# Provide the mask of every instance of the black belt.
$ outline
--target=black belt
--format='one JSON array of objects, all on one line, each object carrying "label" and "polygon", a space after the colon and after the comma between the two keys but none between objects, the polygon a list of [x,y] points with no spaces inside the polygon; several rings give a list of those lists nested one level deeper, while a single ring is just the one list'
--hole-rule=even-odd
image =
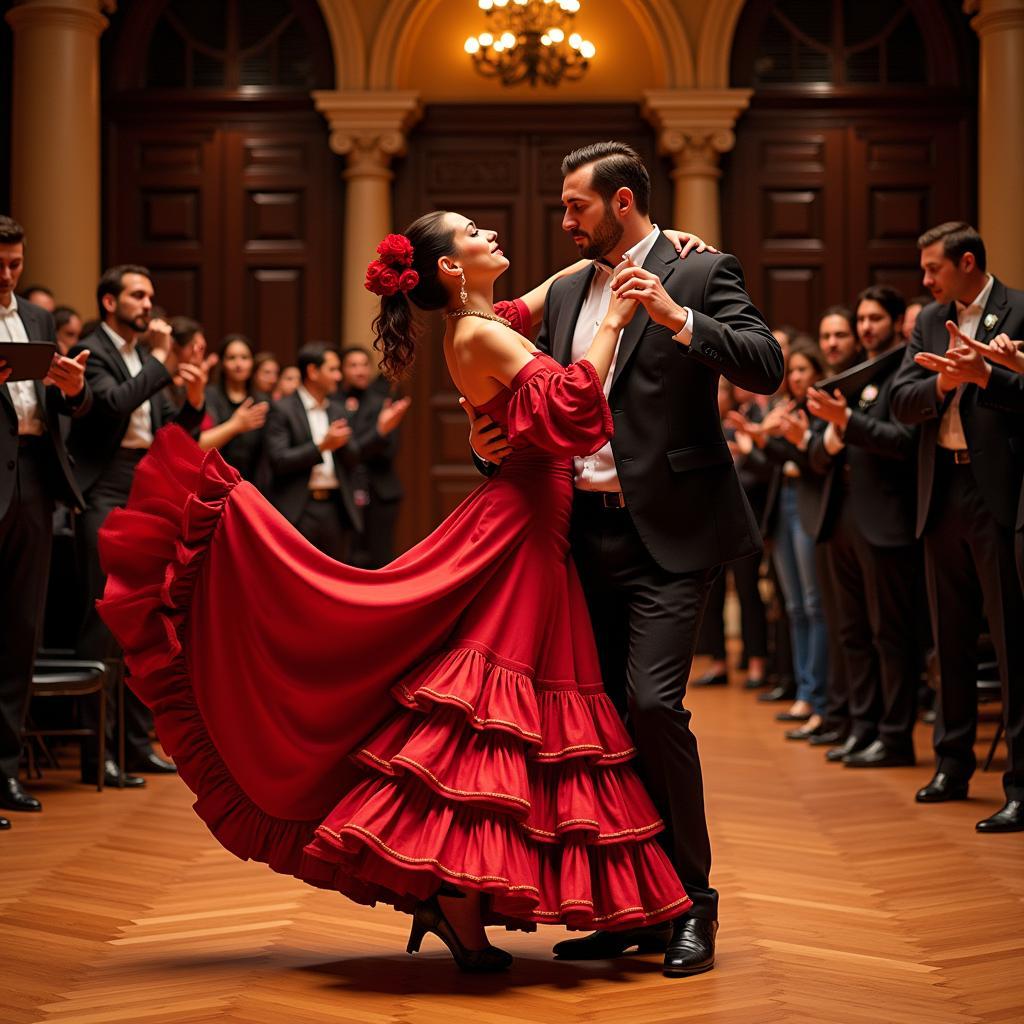
[{"label": "black belt", "polygon": [[969,449],[948,449],[940,446],[937,448],[938,456],[948,463],[960,466],[968,465],[972,462]]},{"label": "black belt", "polygon": [[588,491],[577,489],[575,493],[576,500],[591,506],[611,510],[624,510],[626,506],[624,495],[620,492]]},{"label": "black belt", "polygon": [[19,449],[24,449],[38,447],[42,445],[46,440],[45,435],[25,434],[18,434],[18,445]]},{"label": "black belt", "polygon": [[309,490],[309,495],[312,501],[322,502],[334,500],[338,495],[340,491],[336,488],[318,488]]}]

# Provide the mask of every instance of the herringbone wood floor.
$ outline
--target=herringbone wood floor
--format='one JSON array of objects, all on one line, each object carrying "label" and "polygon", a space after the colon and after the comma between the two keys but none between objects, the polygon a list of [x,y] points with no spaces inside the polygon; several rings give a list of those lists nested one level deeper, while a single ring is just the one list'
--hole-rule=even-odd
[{"label": "herringbone wood floor", "polygon": [[735,687],[693,694],[722,907],[718,968],[703,977],[671,981],[661,977],[656,956],[582,965],[554,963],[548,951],[562,930],[492,937],[518,957],[512,973],[497,980],[461,977],[432,938],[419,958],[405,956],[406,919],[385,908],[366,909],[233,858],[216,844],[189,810],[189,794],[176,778],[151,778],[146,790],[103,793],[75,785],[72,773],[52,772],[32,789],[46,804],[43,815],[15,815],[13,830],[0,835],[0,1021],[57,1024],[199,1022],[393,1024],[632,1022],[951,1024],[1024,1021],[1024,834],[979,837],[972,825],[1002,803],[998,771],[975,777],[970,802],[918,808],[911,794],[930,774],[928,731],[919,729],[920,768],[861,772],[823,764],[821,753],[783,739],[772,709]]}]

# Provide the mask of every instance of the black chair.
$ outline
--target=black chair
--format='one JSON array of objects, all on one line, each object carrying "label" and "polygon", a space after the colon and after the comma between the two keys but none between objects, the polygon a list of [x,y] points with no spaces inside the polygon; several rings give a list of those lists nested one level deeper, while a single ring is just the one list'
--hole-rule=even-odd
[{"label": "black chair", "polygon": [[40,779],[42,773],[35,756],[35,743],[39,745],[50,763],[56,766],[56,760],[44,742],[47,737],[75,737],[96,736],[98,746],[97,769],[97,790],[102,792],[104,781],[104,768],[107,755],[106,740],[107,687],[112,686],[115,692],[118,724],[119,748],[117,761],[123,778],[124,750],[124,726],[123,666],[120,660],[92,661],[65,656],[65,652],[41,651],[36,660],[31,689],[27,698],[68,697],[76,698],[94,696],[97,701],[97,727],[93,729],[73,726],[41,729],[32,726],[29,705],[25,710],[23,734],[28,758],[30,775]]}]

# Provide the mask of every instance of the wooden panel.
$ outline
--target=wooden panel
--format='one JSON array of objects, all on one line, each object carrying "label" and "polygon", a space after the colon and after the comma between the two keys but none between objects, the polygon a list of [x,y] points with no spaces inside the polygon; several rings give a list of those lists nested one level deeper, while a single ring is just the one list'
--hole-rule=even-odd
[{"label": "wooden panel", "polygon": [[196,242],[200,241],[198,220],[199,196],[196,191],[180,191],[172,192],[149,190],[142,193],[143,217],[142,237],[145,244],[159,244],[163,242],[191,241]]},{"label": "wooden panel", "polygon": [[809,311],[821,310],[828,304],[824,299],[824,273],[821,267],[789,268],[765,267],[762,291],[767,300],[762,312],[772,324],[798,324],[807,321]]},{"label": "wooden panel", "polygon": [[300,192],[248,192],[246,196],[247,216],[246,241],[302,241],[305,218],[303,196]]},{"label": "wooden panel", "polygon": [[821,192],[817,190],[767,190],[764,194],[764,209],[763,216],[765,242],[799,242],[808,245],[822,240],[824,221],[821,205]]},{"label": "wooden panel", "polygon": [[172,315],[182,315],[200,318],[203,307],[203,277],[202,268],[196,267],[186,268],[182,267],[170,268],[151,264],[149,268],[153,275],[155,301]]},{"label": "wooden panel", "polygon": [[144,142],[139,146],[139,169],[144,171],[163,170],[200,173],[202,166],[202,150],[200,144],[192,143]]},{"label": "wooden panel", "polygon": [[262,340],[274,339],[274,351],[293,352],[303,343],[304,303],[302,272],[296,269],[249,268],[247,275],[247,333]]},{"label": "wooden panel", "polygon": [[880,240],[914,244],[928,224],[929,190],[922,188],[901,189],[878,187],[870,189],[871,229],[873,238]]}]

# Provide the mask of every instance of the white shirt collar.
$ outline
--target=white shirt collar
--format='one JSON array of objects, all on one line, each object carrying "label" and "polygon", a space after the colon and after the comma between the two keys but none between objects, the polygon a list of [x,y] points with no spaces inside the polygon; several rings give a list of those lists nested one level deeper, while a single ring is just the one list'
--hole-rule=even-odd
[{"label": "white shirt collar", "polygon": [[101,322],[100,326],[115,345],[120,353],[126,352],[130,353],[136,351],[137,338],[133,338],[132,342],[128,342],[110,328],[105,322]]},{"label": "white shirt collar", "polygon": [[18,305],[17,296],[12,290],[11,301],[7,307],[0,306],[0,317],[4,317],[17,314]]},{"label": "white shirt collar", "polygon": [[985,285],[976,298],[969,304],[960,302],[958,299],[956,305],[957,311],[961,314],[965,311],[972,308],[976,308],[979,312],[983,311],[988,302],[994,283],[994,279],[992,275],[987,275],[987,280]]},{"label": "white shirt collar", "polygon": [[[624,253],[624,257],[628,256],[637,266],[642,266],[660,234],[660,230],[657,225],[654,225],[651,232]],[[614,268],[602,260],[594,260],[594,266],[606,274],[610,274]]]},{"label": "white shirt collar", "polygon": [[304,406],[307,411],[319,411],[326,410],[328,405],[328,400],[326,397],[322,402],[318,402],[304,386],[300,385],[297,390],[301,400]]}]

